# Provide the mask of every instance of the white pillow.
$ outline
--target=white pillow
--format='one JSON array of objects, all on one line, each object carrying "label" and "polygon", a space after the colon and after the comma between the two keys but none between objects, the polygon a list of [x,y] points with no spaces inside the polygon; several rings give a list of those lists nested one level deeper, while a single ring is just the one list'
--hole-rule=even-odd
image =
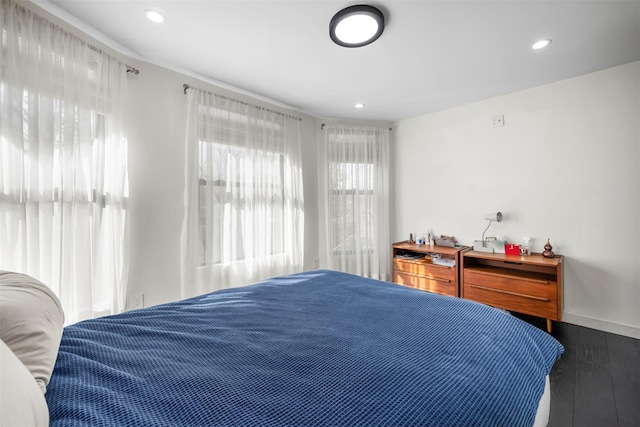
[{"label": "white pillow", "polygon": [[30,372],[14,354],[4,342],[0,340],[0,425],[4,427],[49,426],[49,413],[45,398]]},{"label": "white pillow", "polygon": [[0,271],[0,338],[30,372],[44,394],[56,360],[62,334],[64,318],[62,307],[57,297],[48,287],[37,280],[27,275],[4,271]]}]

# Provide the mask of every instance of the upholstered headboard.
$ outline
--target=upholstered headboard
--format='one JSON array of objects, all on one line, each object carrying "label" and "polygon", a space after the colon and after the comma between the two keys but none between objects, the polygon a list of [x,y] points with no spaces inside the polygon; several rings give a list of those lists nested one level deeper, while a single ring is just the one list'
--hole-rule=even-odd
[{"label": "upholstered headboard", "polygon": [[0,426],[47,426],[49,421],[48,411],[44,395],[56,360],[62,334],[64,319],[64,314],[58,298],[46,285],[27,275],[0,270],[0,362],[1,366],[0,387]]}]

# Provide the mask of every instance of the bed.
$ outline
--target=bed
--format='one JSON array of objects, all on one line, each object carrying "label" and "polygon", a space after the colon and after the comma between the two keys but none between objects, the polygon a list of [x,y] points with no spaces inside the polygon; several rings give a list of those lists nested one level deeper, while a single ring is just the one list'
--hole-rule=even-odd
[{"label": "bed", "polygon": [[546,425],[548,406],[548,373],[564,349],[551,335],[501,311],[474,302],[429,293],[393,284],[327,270],[319,270],[278,277],[245,287],[228,289],[188,299],[65,326],[44,396],[51,426],[372,426],[376,425],[465,426],[519,426]]}]

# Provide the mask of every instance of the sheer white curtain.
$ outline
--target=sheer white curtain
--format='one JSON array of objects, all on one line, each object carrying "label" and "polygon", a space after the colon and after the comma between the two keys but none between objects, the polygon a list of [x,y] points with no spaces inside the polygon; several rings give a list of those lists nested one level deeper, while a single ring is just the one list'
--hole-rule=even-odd
[{"label": "sheer white curtain", "polygon": [[390,261],[389,218],[389,130],[385,128],[345,125],[329,125],[324,127],[324,145],[321,151],[319,170],[320,194],[320,202],[324,217],[324,239],[321,243],[321,262],[329,268],[381,280],[389,280]]},{"label": "sheer white curtain", "polygon": [[0,15],[1,34],[0,69],[0,268],[30,274],[50,286],[62,302],[67,323],[124,310],[127,270],[127,243],[125,202],[127,195],[127,143],[123,135],[123,116],[126,87],[126,65],[91,47],[73,35],[12,1],[1,0]]},{"label": "sheer white curtain", "polygon": [[277,275],[293,273],[302,269],[304,223],[301,160],[300,119],[194,88],[188,89],[188,115],[186,137],[186,162],[185,219],[182,236],[182,253],[183,297],[250,283]]}]

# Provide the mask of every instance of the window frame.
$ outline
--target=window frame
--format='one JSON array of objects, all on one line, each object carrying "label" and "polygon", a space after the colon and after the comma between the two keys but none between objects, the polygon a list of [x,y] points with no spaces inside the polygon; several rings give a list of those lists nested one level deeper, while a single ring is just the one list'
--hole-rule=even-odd
[{"label": "window frame", "polygon": [[[198,234],[200,238],[197,251],[197,265],[201,267],[223,265],[223,256],[218,245],[213,245],[214,249],[218,248],[217,256],[214,251],[213,257],[207,256],[210,250],[207,246],[207,208],[203,201],[203,190],[208,189],[210,179],[207,179],[206,164],[203,168],[203,152],[208,145],[213,151],[218,145],[222,150],[247,150],[241,160],[255,154],[266,156],[277,155],[280,181],[277,189],[273,192],[278,194],[279,206],[279,220],[273,220],[271,224],[279,224],[278,230],[281,235],[285,235],[285,192],[284,173],[286,158],[284,147],[285,141],[282,128],[279,123],[262,118],[256,120],[248,114],[235,111],[230,112],[218,107],[210,107],[199,105],[198,114],[202,121],[207,122],[212,116],[220,121],[227,119],[226,126],[216,126],[214,134],[226,136],[230,140],[234,131],[239,134],[248,132],[231,128],[233,123],[245,126],[257,126],[264,127],[280,136],[274,139],[279,150],[273,151],[259,150],[242,146],[229,141],[207,141],[199,134],[198,139],[197,160],[198,172],[197,176],[198,184],[197,204],[198,208]],[[228,182],[221,178],[215,178],[213,182],[213,187],[218,189],[220,199],[226,198],[227,190],[229,185],[240,187],[244,183],[240,181]],[[236,247],[237,252],[234,261],[244,261],[248,260],[244,246],[244,238],[241,238],[239,243]],[[267,256],[272,257],[279,257],[287,255],[284,240],[279,240],[280,246]],[[212,230],[221,229],[222,224],[212,225]],[[224,205],[229,204],[225,199]]]}]

